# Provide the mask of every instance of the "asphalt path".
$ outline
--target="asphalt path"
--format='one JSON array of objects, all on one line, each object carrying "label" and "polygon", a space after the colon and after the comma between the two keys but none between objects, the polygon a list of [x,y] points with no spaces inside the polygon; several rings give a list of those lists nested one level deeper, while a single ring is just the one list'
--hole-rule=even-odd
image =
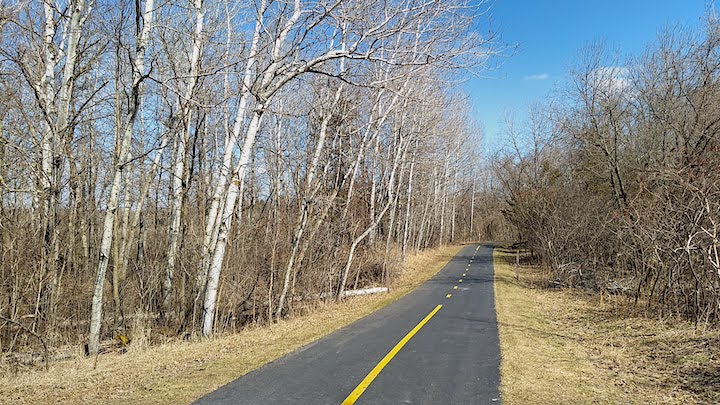
[{"label": "asphalt path", "polygon": [[433,404],[484,404],[500,402],[499,387],[500,352],[494,303],[492,245],[467,245],[435,276],[408,295],[360,320],[246,375],[201,398],[197,404]]}]

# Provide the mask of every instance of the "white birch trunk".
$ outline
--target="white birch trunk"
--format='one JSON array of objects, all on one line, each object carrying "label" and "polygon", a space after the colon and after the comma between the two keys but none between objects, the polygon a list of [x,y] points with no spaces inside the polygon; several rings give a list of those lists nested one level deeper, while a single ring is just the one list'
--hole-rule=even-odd
[{"label": "white birch trunk", "polygon": [[[260,85],[261,93],[258,98],[264,100],[256,105],[243,143],[239,160],[234,171],[236,181],[230,183],[221,216],[216,218],[218,225],[218,230],[209,236],[209,247],[214,247],[207,274],[207,282],[205,288],[205,298],[203,308],[203,335],[207,337],[212,334],[215,307],[220,274],[222,267],[228,235],[232,224],[232,218],[236,203],[240,193],[240,187],[244,182],[248,164],[254,148],[255,141],[266,106],[270,101],[275,92],[277,84],[273,86],[273,82],[277,77],[277,72],[281,65],[280,55],[283,50],[288,35],[294,27],[301,15],[300,0],[294,0],[293,13],[287,21],[273,43],[270,65],[263,74]],[[262,12],[256,24],[256,31],[259,40],[260,27],[262,22]],[[236,120],[235,127],[239,133],[240,129],[238,120]],[[289,77],[285,77],[284,82],[289,81]],[[263,10],[264,0],[260,9]],[[241,116],[240,109],[237,117]],[[299,71],[294,75],[300,75]]]},{"label": "white birch trunk", "polygon": [[417,237],[415,245],[415,249],[416,253],[423,247],[423,243],[425,235],[426,224],[432,195],[429,192],[424,205],[423,212],[421,219]]},{"label": "white birch trunk", "polygon": [[[62,134],[66,134],[70,129],[68,127],[70,112],[72,93],[73,95],[75,76],[75,67],[77,63],[78,53],[77,49],[84,24],[87,17],[84,15],[86,7],[85,0],[77,0],[71,5],[72,9],[70,20],[69,33],[65,54],[65,63],[59,96],[59,104],[57,122],[57,131]],[[67,134],[65,138],[69,138],[71,134]]]},{"label": "white birch trunk", "polygon": [[260,105],[253,114],[245,141],[242,148],[242,152],[235,171],[235,175],[230,185],[225,202],[218,234],[208,273],[203,310],[203,336],[209,337],[212,333],[219,280],[228,237],[232,224],[233,215],[236,203],[240,193],[240,184],[245,175],[261,120],[264,106]]},{"label": "white birch trunk", "polygon": [[453,188],[451,196],[452,199],[451,204],[451,225],[450,238],[450,242],[455,242],[456,210],[456,199],[457,189],[458,177],[458,173],[459,172],[455,171],[453,183]]},{"label": "white birch trunk", "polygon": [[[55,75],[54,71],[57,63],[57,59],[53,45],[53,38],[56,33],[53,5],[50,1],[46,0],[44,4],[45,21],[44,36],[43,40],[45,69],[39,85],[39,93],[42,94],[46,118],[41,139],[41,169],[39,178],[40,192],[36,195],[41,206],[40,229],[43,240],[41,263],[42,276],[50,275],[50,282],[49,301],[46,311],[52,311],[52,303],[56,282],[56,263],[54,259],[56,208],[55,194],[57,185],[55,171],[55,157],[58,145],[56,128],[51,120],[56,116],[55,103]],[[52,317],[50,313],[48,324],[52,323]]]},{"label": "white birch trunk", "polygon": [[[381,283],[386,283],[387,279],[387,263],[390,247],[391,238],[393,237],[399,202],[400,194],[399,190],[395,194],[392,204],[391,214],[387,234],[383,262]],[[398,181],[398,188],[402,185],[405,174],[407,162],[407,148],[404,149],[400,164],[400,173]]]},{"label": "white birch trunk", "polygon": [[474,232],[473,228],[474,224],[474,212],[475,198],[476,180],[473,172],[472,176],[473,178],[471,196],[470,217],[469,234],[472,240]]},{"label": "white birch trunk", "polygon": [[316,194],[316,188],[314,182],[319,162],[327,137],[327,131],[329,123],[333,115],[333,111],[339,102],[342,92],[343,87],[341,84],[336,91],[335,96],[327,114],[323,117],[318,138],[312,160],[307,170],[305,185],[305,193],[300,210],[296,228],[293,234],[291,253],[285,271],[283,282],[283,286],[276,310],[275,319],[277,321],[281,318],[284,307],[285,300],[289,289],[290,281],[298,251],[308,220],[310,206]]},{"label": "white birch trunk", "polygon": [[172,193],[170,205],[171,211],[170,215],[169,238],[166,267],[162,293],[163,299],[162,305],[163,313],[166,317],[171,312],[171,296],[179,252],[182,245],[182,214],[187,184],[184,185],[187,154],[187,145],[189,141],[192,118],[192,109],[191,100],[194,95],[198,79],[198,68],[203,42],[203,27],[204,21],[203,0],[194,0],[193,5],[195,9],[195,24],[188,77],[183,98],[180,102],[183,123],[182,132],[176,139],[175,157],[172,178]]},{"label": "white birch trunk", "polygon": [[394,159],[393,164],[388,183],[387,197],[387,201],[383,208],[378,214],[374,222],[369,225],[367,229],[352,242],[348,256],[342,275],[337,295],[339,300],[343,295],[347,281],[347,278],[354,258],[354,254],[358,246],[380,222],[392,203],[394,195],[394,187],[395,179],[400,157],[404,149],[402,137],[400,137]]},{"label": "white birch trunk", "polygon": [[220,220],[219,213],[225,209],[220,205],[228,188],[230,180],[233,156],[236,144],[244,125],[250,97],[253,69],[257,59],[259,43],[264,23],[263,16],[266,6],[266,0],[261,0],[247,61],[241,84],[241,94],[238,104],[238,108],[232,130],[226,137],[223,150],[223,155],[219,173],[216,177],[216,185],[213,192],[210,207],[208,211],[203,246],[203,264],[196,283],[198,293],[197,300],[201,292],[206,286],[208,274],[219,233]]},{"label": "white birch trunk", "polygon": [[[51,1],[45,0],[44,3],[45,23],[44,34],[44,50],[45,68],[40,84],[40,89],[43,95],[44,108],[48,118],[55,116],[55,97],[54,72],[56,65],[56,57],[53,48],[53,39],[56,32],[53,6]],[[49,214],[49,201],[51,197],[52,181],[54,177],[52,171],[52,167],[54,151],[54,130],[50,121],[46,120],[45,129],[41,141],[41,174],[40,183],[44,201],[43,214],[46,219]]]},{"label": "white birch trunk", "polygon": [[[377,175],[379,155],[379,147],[380,149],[379,137],[376,137],[373,152],[373,161],[371,167],[371,185],[369,215],[370,223],[373,223],[375,220],[375,204],[377,189]],[[374,226],[368,237],[371,244],[375,241],[375,231]]]},{"label": "white birch trunk", "polygon": [[98,353],[100,346],[100,332],[103,314],[102,310],[103,300],[103,289],[113,237],[115,215],[118,205],[123,174],[129,152],[134,123],[136,119],[139,106],[143,76],[145,69],[145,52],[152,23],[154,11],[154,0],[146,0],[142,14],[143,28],[137,41],[135,57],[132,62],[133,66],[131,102],[129,105],[119,149],[116,151],[114,173],[110,191],[108,196],[99,253],[99,261],[93,291],[90,328],[88,340],[89,354],[94,355]]},{"label": "white birch trunk", "polygon": [[404,225],[402,244],[402,254],[403,260],[407,257],[407,248],[409,233],[411,214],[412,197],[413,187],[413,178],[416,152],[418,144],[416,140],[412,155],[409,172],[408,179],[407,195],[405,216]]},{"label": "white birch trunk", "polygon": [[442,191],[441,192],[440,201],[440,208],[439,212],[440,218],[440,237],[439,242],[442,246],[446,231],[445,213],[446,209],[447,192],[448,162],[446,161],[443,169],[441,181],[439,185],[438,192]]}]

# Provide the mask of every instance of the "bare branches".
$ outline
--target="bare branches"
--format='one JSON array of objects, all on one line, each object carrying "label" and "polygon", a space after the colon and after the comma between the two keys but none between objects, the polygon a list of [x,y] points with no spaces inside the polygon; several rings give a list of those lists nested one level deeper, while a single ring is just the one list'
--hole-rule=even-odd
[{"label": "bare branches", "polygon": [[603,291],[621,285],[622,291],[633,292],[636,303],[643,301],[664,316],[680,316],[698,323],[715,324],[720,319],[717,264],[717,226],[719,213],[720,179],[715,168],[718,164],[720,104],[715,96],[720,78],[720,66],[718,62],[717,21],[710,19],[703,33],[689,33],[672,29],[660,36],[659,42],[643,55],[624,64],[601,45],[594,45],[587,50],[564,97],[565,106],[559,110],[548,109],[545,114],[553,117],[553,127],[540,128],[539,134],[550,142],[543,148],[516,148],[515,154],[498,157],[495,167],[507,197],[506,217],[517,226],[520,236],[553,271],[558,283]]},{"label": "bare branches", "polygon": [[[206,335],[293,315],[306,297],[334,296],[347,287],[389,282],[397,269],[400,245],[419,249],[480,234],[485,226],[476,207],[470,208],[475,158],[464,158],[463,151],[477,148],[476,129],[461,97],[455,96],[452,82],[468,77],[460,68],[479,73],[502,48],[484,20],[488,4],[482,1],[260,0],[248,3],[219,0],[124,0],[106,3],[89,0],[34,1],[23,10],[4,7],[0,12],[2,56],[0,63],[0,114],[2,126],[0,170],[0,285],[10,289],[0,315],[12,320],[17,313],[35,313],[30,329],[40,336],[62,336],[64,341],[81,344],[78,331],[89,328],[89,353],[98,352],[101,340],[121,330],[126,336],[133,323],[160,323],[159,328],[189,335]],[[40,344],[24,333],[17,347],[25,349]],[[0,344],[15,338],[0,328]]]}]

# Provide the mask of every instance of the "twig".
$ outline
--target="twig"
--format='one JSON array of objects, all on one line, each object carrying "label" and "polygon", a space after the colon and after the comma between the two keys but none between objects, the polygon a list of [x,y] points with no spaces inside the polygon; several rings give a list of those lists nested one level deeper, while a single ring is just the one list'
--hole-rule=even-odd
[{"label": "twig", "polygon": [[5,317],[0,315],[0,320],[11,323],[18,326],[20,328],[25,332],[28,333],[36,338],[42,343],[44,350],[44,357],[45,371],[49,371],[49,352],[46,340],[42,336],[28,328],[19,322]]}]

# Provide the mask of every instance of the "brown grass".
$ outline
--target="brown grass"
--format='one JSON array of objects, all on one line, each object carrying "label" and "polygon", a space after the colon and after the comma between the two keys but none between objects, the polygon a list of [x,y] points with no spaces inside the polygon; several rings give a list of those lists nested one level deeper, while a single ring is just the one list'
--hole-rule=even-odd
[{"label": "brown grass", "polygon": [[403,296],[435,274],[463,247],[456,245],[426,251],[409,257],[404,269],[396,280],[390,293],[371,296],[354,297],[339,303],[322,303],[307,315],[266,326],[249,327],[233,335],[193,342],[175,342],[140,350],[130,350],[124,354],[113,353],[99,356],[96,369],[92,370],[94,360],[78,356],[74,359],[51,364],[49,372],[35,370],[14,375],[0,376],[0,402],[21,403],[142,403],[165,404],[188,403],[252,370],[320,338],[363,317]]},{"label": "brown grass", "polygon": [[514,261],[510,252],[497,249],[495,253],[496,301],[502,351],[501,388],[504,403],[512,404],[581,403],[679,404],[720,402],[720,334],[717,330],[703,331],[679,320],[660,320],[633,307],[632,302],[623,297],[606,297],[569,290],[550,290],[536,287],[543,284],[544,276],[537,268],[523,266],[520,270],[520,281],[515,280]]}]

